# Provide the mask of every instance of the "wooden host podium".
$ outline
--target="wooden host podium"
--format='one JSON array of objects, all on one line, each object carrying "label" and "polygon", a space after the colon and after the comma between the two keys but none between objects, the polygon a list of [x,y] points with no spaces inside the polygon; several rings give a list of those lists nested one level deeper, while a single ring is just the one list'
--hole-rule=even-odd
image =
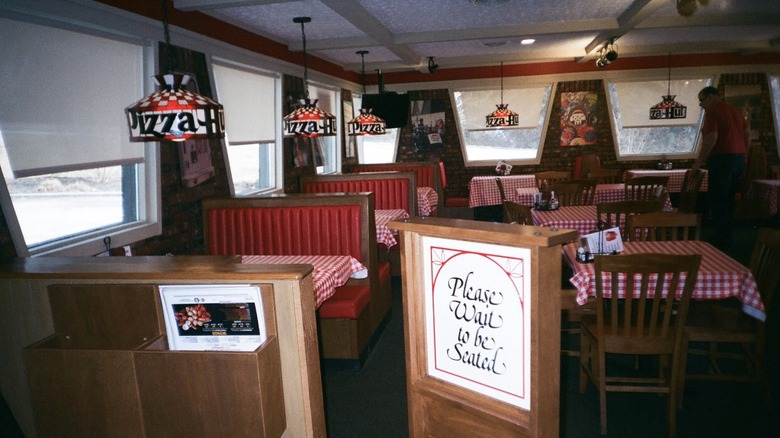
[{"label": "wooden host podium", "polygon": [[575,230],[552,231],[547,228],[440,218],[414,218],[390,223],[391,228],[400,230],[410,437],[444,436],[463,437],[557,437],[559,433],[561,245],[576,238]]},{"label": "wooden host podium", "polygon": [[[326,435],[312,282],[311,265],[242,265],[238,257],[178,256],[174,257],[62,257],[20,259],[11,264],[0,266],[0,329],[7,335],[0,338],[0,389],[26,437],[82,436],[127,437],[190,435],[206,436],[321,437]],[[198,286],[213,284],[259,287],[268,339],[253,351],[172,351],[168,349],[158,288],[163,285]]]}]

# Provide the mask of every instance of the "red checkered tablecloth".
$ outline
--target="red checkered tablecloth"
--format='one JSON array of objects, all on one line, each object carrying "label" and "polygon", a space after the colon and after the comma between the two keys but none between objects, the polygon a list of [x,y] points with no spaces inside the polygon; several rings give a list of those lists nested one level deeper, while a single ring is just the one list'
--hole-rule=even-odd
[{"label": "red checkered tablecloth", "polygon": [[403,209],[380,209],[375,211],[377,242],[384,244],[388,249],[398,243],[395,237],[397,230],[391,230],[387,225],[390,221],[399,219],[408,218],[409,214]]},{"label": "red checkered tablecloth", "polygon": [[522,187],[529,188],[536,187],[535,182],[535,178],[532,174],[529,175],[487,176],[477,176],[472,178],[469,183],[469,207],[471,208],[484,206],[497,205],[501,204],[501,199],[495,179],[500,177],[506,196],[511,197],[515,190]]},{"label": "red checkered tablecloth", "polygon": [[778,205],[780,205],[780,180],[753,180],[749,186],[746,196],[746,200],[756,200],[767,204],[769,213],[772,215],[778,214]]},{"label": "red checkered tablecloth", "polygon": [[418,208],[417,212],[419,216],[429,216],[434,213],[437,207],[439,197],[437,192],[431,187],[418,187],[417,190]]},{"label": "red checkered tablecloth", "polygon": [[595,205],[589,205],[585,206],[575,206],[561,207],[556,210],[547,211],[531,210],[533,225],[559,229],[575,229],[581,235],[597,230],[597,210]]},{"label": "red checkered tablecloth", "polygon": [[[682,255],[691,254],[702,254],[702,259],[692,298],[699,300],[711,300],[737,297],[742,304],[744,312],[760,320],[766,319],[765,310],[754,277],[749,269],[708,243],[701,241],[665,241],[661,242],[623,242],[624,250],[621,254],[657,253]],[[586,303],[589,297],[595,297],[595,266],[591,263],[582,264],[576,261],[577,243],[569,243],[563,247],[564,258],[575,274],[569,281],[578,290],[577,303],[581,305]],[[622,295],[625,291],[621,289],[617,292]],[[604,296],[610,296],[607,289]],[[607,257],[621,257],[619,255]]]},{"label": "red checkered tablecloth", "polygon": [[[667,189],[669,193],[680,193],[685,173],[688,169],[676,169],[674,170],[627,170],[624,175],[624,181],[631,177],[642,176],[668,176],[669,178]],[[702,183],[700,188],[700,192],[706,192],[708,189],[708,177],[706,169],[702,169],[704,175]]]},{"label": "red checkered tablecloth", "polygon": [[[625,186],[622,182],[618,184],[600,184],[596,186],[596,190],[594,196],[594,204],[623,201],[625,198]],[[534,193],[538,193],[539,189],[535,188],[520,188],[516,189],[516,202],[529,206],[533,206],[533,197]],[[667,196],[664,207],[667,210],[672,210],[673,206],[669,197]]]},{"label": "red checkered tablecloth", "polygon": [[313,286],[315,297],[315,304],[317,308],[335,293],[335,288],[344,285],[350,277],[355,278],[365,278],[367,274],[367,268],[358,260],[350,256],[328,255],[250,255],[242,257],[241,262],[247,264],[307,264],[313,266]]}]

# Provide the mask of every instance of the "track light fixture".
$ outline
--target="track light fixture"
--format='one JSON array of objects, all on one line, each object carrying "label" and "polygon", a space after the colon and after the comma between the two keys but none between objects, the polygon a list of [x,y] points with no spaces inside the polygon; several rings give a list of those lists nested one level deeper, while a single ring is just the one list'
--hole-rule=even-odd
[{"label": "track light fixture", "polygon": [[615,38],[611,38],[600,50],[599,53],[599,57],[596,61],[596,67],[602,68],[617,60],[618,56],[617,47],[614,43]]},{"label": "track light fixture", "polygon": [[428,72],[432,74],[439,66],[439,65],[435,63],[434,58],[433,56],[429,57],[428,58]]}]

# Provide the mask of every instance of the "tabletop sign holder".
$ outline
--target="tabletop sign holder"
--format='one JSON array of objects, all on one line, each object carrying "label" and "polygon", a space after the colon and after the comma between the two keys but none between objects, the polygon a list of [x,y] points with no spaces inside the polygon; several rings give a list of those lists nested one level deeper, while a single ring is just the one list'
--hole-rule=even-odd
[{"label": "tabletop sign holder", "polygon": [[554,231],[539,227],[438,218],[415,218],[391,223],[390,227],[400,231],[406,343],[407,392],[410,436],[507,436],[526,437],[557,436],[559,427],[560,311],[561,245],[577,238],[574,231]]}]

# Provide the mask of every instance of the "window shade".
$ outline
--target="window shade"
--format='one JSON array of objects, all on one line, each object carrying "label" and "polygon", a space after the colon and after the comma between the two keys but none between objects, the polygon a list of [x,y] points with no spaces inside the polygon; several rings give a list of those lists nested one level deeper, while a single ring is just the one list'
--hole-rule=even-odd
[{"label": "window shade", "polygon": [[215,64],[213,68],[217,92],[217,99],[224,108],[226,128],[226,132],[229,143],[236,144],[275,142],[275,77]]},{"label": "window shade", "polygon": [[39,25],[0,19],[0,39],[2,43],[0,62],[0,130],[14,178],[106,166],[142,162],[144,157],[144,143],[130,143],[124,108],[143,97],[143,50],[141,46]]}]

